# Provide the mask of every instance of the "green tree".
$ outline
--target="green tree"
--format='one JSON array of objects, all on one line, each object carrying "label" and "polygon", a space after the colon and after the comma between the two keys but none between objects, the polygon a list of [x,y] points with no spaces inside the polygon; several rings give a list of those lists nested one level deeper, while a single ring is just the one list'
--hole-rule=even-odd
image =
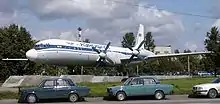
[{"label": "green tree", "polygon": [[[0,47],[0,58],[26,58],[25,54],[26,52],[27,51],[33,47],[34,42],[31,37],[31,35],[24,27],[13,24],[12,24],[7,27],[4,27],[0,28],[0,42],[1,40]],[[1,67],[0,65],[1,72],[0,73],[1,79],[4,79],[11,75],[20,75],[29,74],[33,73],[32,69],[28,66],[27,65],[28,62],[26,61],[1,61],[0,63]]]},{"label": "green tree", "polygon": [[[201,60],[199,56],[197,55],[189,55],[191,56],[178,56],[176,61],[179,61],[180,64],[178,65],[181,65],[182,71],[187,72],[188,72],[188,57],[189,57],[190,71],[190,73],[200,70],[201,70],[200,64],[200,60]],[[191,50],[187,49],[187,50],[182,51],[185,53],[191,53]]]},{"label": "green tree", "polygon": [[123,37],[123,41],[121,42],[122,46],[123,47],[127,48],[129,46],[127,46],[128,44],[131,48],[132,47],[135,45],[135,37],[133,33],[131,32],[126,33]]},{"label": "green tree", "polygon": [[212,27],[210,31],[211,32],[207,32],[205,42],[204,40],[205,47],[207,50],[213,52],[212,54],[208,54],[207,57],[211,57],[209,58],[213,61],[215,69],[214,72],[215,70],[215,75],[216,77],[217,68],[219,68],[220,66],[220,38],[219,29],[216,27]]},{"label": "green tree", "polygon": [[145,49],[146,49],[153,52],[155,47],[154,40],[152,35],[151,32],[148,32],[145,36]]},{"label": "green tree", "polygon": [[[123,37],[123,41],[121,42],[122,46],[122,47],[126,48],[130,47],[134,47],[135,43],[135,37],[133,33],[131,32],[126,33]],[[129,74],[135,71],[132,71],[136,69],[129,69],[133,66],[129,66],[123,65],[121,66],[119,66],[114,69],[118,70],[118,72],[124,73],[128,72],[126,73]],[[123,70],[119,71],[120,69],[118,68],[123,67],[124,67]]]}]

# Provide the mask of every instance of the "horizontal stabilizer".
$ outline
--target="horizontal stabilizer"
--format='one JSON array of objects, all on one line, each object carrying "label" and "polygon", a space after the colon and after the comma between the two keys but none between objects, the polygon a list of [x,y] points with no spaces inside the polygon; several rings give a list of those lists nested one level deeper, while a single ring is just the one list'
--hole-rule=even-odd
[{"label": "horizontal stabilizer", "polygon": [[146,57],[149,58],[155,58],[166,57],[170,57],[181,56],[194,55],[205,54],[212,53],[208,51],[209,52],[197,52],[185,53],[181,53],[169,54],[165,54],[153,55]]}]

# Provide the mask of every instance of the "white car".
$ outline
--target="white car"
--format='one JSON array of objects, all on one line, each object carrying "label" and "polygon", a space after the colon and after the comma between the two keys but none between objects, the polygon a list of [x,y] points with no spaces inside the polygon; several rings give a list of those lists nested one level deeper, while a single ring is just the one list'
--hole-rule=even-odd
[{"label": "white car", "polygon": [[211,83],[201,84],[193,86],[192,93],[193,91],[193,95],[201,95],[208,96],[210,98],[216,98],[219,94],[220,96],[220,78],[215,78],[217,79],[214,79]]}]

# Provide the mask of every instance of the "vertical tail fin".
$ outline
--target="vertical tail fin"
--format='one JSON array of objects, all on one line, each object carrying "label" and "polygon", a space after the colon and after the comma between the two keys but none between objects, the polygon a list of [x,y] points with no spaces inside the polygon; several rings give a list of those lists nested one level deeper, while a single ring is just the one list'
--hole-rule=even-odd
[{"label": "vertical tail fin", "polygon": [[[144,26],[145,25],[141,24],[139,26],[138,34],[137,32],[136,40],[134,48],[137,49],[141,43],[144,39],[145,38],[144,35],[145,37],[144,32]],[[140,49],[144,49],[144,43],[140,48]]]}]

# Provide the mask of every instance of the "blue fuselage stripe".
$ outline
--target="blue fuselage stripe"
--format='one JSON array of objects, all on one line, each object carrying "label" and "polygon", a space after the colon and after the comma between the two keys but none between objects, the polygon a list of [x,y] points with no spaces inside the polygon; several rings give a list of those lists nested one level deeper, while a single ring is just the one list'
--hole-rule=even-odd
[{"label": "blue fuselage stripe", "polygon": [[[46,51],[62,51],[77,52],[86,53],[97,54],[97,52],[90,48],[86,48],[71,46],[57,45],[44,45],[40,47],[39,46],[34,48],[37,50]],[[132,55],[132,53],[123,52],[117,51],[109,51],[108,49],[108,52],[113,52],[120,53],[126,55]],[[65,49],[66,50],[61,50],[61,49]],[[98,49],[99,51],[101,50],[99,49]],[[51,50],[48,49],[53,49]],[[102,49],[101,51],[103,51]]]}]

